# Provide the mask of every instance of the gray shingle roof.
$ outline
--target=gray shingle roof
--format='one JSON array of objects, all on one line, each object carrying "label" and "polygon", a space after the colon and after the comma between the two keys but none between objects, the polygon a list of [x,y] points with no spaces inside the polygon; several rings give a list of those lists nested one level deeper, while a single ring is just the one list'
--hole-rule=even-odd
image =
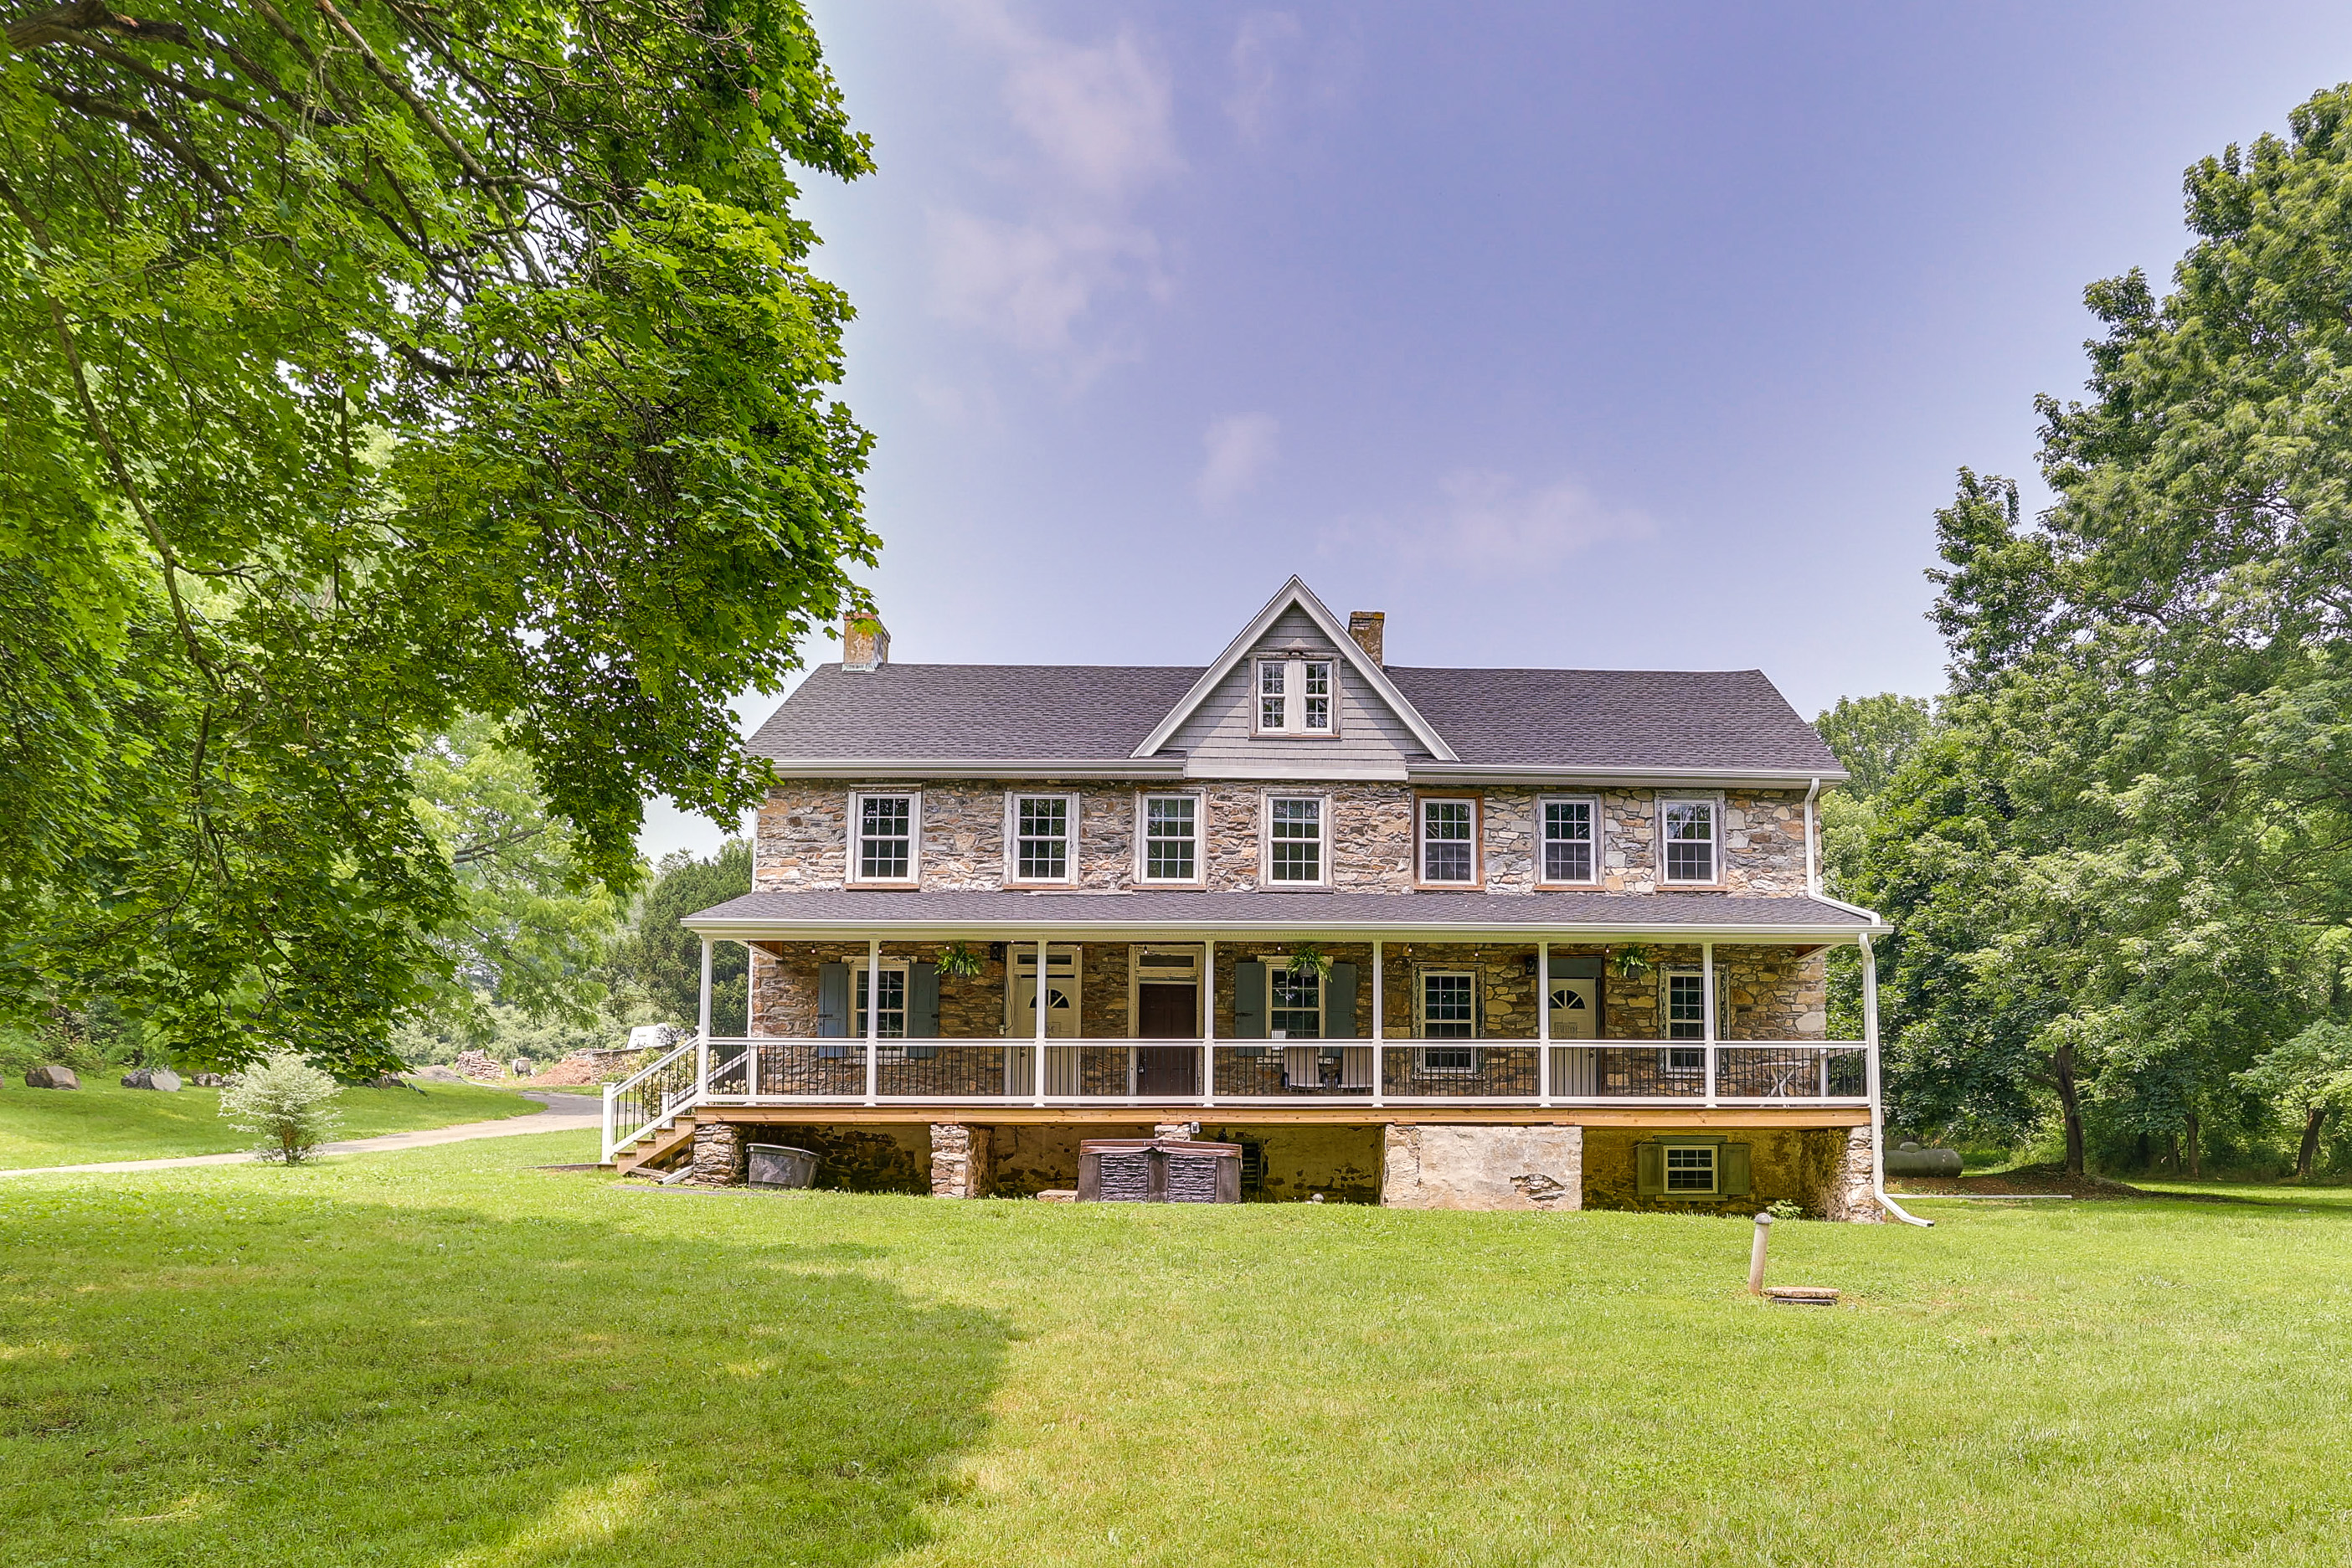
[{"label": "gray shingle roof", "polygon": [[[1760,671],[1675,672],[1391,667],[1386,673],[1466,763],[1567,768],[1761,769],[1844,774],[1832,754]],[[748,742],[751,752],[786,763],[853,759],[1110,761],[1127,758],[1201,676],[1201,667],[895,664],[863,673],[826,664],[816,667]]]},{"label": "gray shingle roof", "polygon": [[1263,926],[1284,930],[1358,926],[1560,925],[1743,927],[1763,932],[1791,927],[1865,930],[1868,920],[1837,905],[1805,897],[1759,897],[1716,894],[1612,894],[1596,891],[1522,894],[1461,893],[1387,894],[1155,891],[1127,894],[992,892],[898,892],[853,889],[747,894],[687,917],[688,925],[763,923],[912,927],[975,926],[1182,925],[1238,929]]}]

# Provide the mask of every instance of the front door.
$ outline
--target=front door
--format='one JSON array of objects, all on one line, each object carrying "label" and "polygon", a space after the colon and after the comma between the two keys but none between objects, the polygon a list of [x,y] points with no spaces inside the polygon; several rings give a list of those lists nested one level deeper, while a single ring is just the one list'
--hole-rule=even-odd
[{"label": "front door", "polygon": [[[1138,949],[1133,954],[1136,1003],[1135,1039],[1145,1040],[1195,1040],[1200,1035],[1198,977],[1202,953],[1197,949],[1181,948],[1171,950]],[[1200,1051],[1196,1048],[1140,1046],[1134,1050],[1134,1092],[1146,1097],[1191,1096],[1198,1093]]]},{"label": "front door", "polygon": [[1592,977],[1555,977],[1550,984],[1551,1034],[1556,1040],[1596,1039],[1598,978]]}]

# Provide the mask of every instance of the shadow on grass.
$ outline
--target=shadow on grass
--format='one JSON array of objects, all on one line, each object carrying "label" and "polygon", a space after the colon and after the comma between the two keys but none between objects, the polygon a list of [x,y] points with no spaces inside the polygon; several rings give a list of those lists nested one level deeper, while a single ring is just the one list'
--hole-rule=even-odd
[{"label": "shadow on grass", "polygon": [[636,1212],[582,1184],[527,1216],[360,1201],[356,1193],[213,1187],[47,1190],[0,1207],[0,1531],[10,1563],[531,1564],[687,1562],[867,1564],[928,1540],[922,1505],[953,1493],[952,1459],[981,1437],[1010,1333],[992,1313],[917,1302],[856,1270],[856,1250],[762,1239],[789,1228],[779,1212],[664,1238],[630,1233]]}]

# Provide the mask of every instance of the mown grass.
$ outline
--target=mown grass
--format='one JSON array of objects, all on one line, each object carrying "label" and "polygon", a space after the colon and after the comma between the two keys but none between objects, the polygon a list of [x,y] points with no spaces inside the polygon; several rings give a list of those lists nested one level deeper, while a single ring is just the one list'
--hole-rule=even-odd
[{"label": "mown grass", "polygon": [[1780,1226],[1772,1277],[1844,1289],[1838,1310],[1772,1308],[1743,1295],[1748,1227],[1706,1218],[1417,1214],[1331,1205],[1202,1209],[624,1189],[602,1175],[528,1168],[593,1156],[589,1135],[551,1134],[285,1169],[239,1166],[119,1176],[22,1178],[0,1190],[0,1535],[12,1563],[516,1565],[1269,1563],[2338,1564],[2352,1555],[2352,1487],[2342,1457],[2352,1385],[2352,1206],[2135,1202],[2000,1206],[1918,1198],[1938,1228]]},{"label": "mown grass", "polygon": [[[254,1136],[237,1131],[218,1114],[220,1090],[190,1085],[174,1093],[125,1089],[113,1082],[86,1082],[77,1091],[34,1090],[16,1082],[0,1088],[0,1169],[226,1153],[255,1146]],[[352,1087],[341,1092],[333,1107],[341,1119],[329,1136],[340,1140],[503,1118],[541,1109],[512,1092],[468,1085],[425,1082],[413,1089]]]}]

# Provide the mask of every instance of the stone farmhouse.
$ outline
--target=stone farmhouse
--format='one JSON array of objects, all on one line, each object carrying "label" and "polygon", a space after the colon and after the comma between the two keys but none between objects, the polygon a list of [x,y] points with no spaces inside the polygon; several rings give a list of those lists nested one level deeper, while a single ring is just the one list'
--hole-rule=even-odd
[{"label": "stone farmhouse", "polygon": [[[1080,1139],[1186,1132],[1242,1145],[1244,1196],[1433,1207],[1752,1209],[1783,1199],[1849,1221],[1882,1218],[1874,1002],[1866,955],[1880,919],[1822,893],[1815,828],[1818,796],[1847,775],[1761,673],[1412,668],[1385,663],[1381,613],[1338,618],[1294,577],[1206,667],[896,665],[877,622],[848,625],[842,663],[816,668],[749,742],[780,780],[758,815],[753,892],[688,918],[706,955],[700,1033],[607,1093],[606,1157],[625,1169],[692,1163],[697,1180],[742,1180],[747,1145],[778,1142],[817,1151],[825,1183],[963,1197],[1074,1187]],[[1864,1038],[1827,1039],[1826,954],[1839,945],[1864,950]],[[750,949],[750,1016],[709,1017],[709,956],[718,942]]]}]

